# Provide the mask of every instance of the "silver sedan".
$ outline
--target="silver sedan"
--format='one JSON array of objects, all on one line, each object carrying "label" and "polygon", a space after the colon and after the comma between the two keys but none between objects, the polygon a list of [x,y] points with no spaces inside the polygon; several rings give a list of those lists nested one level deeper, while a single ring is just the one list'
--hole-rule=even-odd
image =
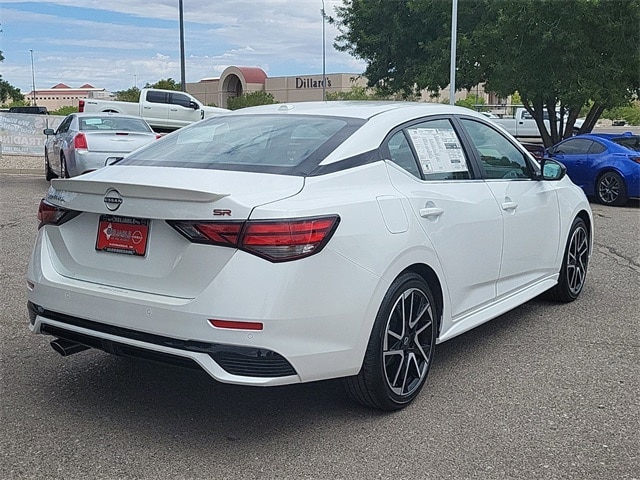
[{"label": "silver sedan", "polygon": [[151,128],[144,119],[140,117],[108,113],[95,113],[91,114],[75,113],[67,116],[55,131],[49,128],[42,132],[48,137],[45,146],[45,173],[47,180],[58,177],[65,178],[76,176],[103,167],[109,157],[122,157],[128,153],[160,137]]}]

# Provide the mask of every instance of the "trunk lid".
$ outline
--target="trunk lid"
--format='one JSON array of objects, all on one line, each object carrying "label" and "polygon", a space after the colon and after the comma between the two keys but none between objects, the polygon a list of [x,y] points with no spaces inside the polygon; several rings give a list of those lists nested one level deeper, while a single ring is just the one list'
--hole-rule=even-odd
[{"label": "trunk lid", "polygon": [[[166,220],[242,221],[249,217],[253,208],[297,194],[302,188],[305,180],[301,177],[230,171],[115,165],[72,179],[54,179],[46,198],[50,203],[83,213],[57,227],[45,226],[45,235],[53,265],[59,274],[74,279],[111,287],[191,299],[208,286],[236,252],[233,247],[193,244],[168,224]],[[132,235],[139,240],[135,254],[97,249],[104,247],[107,231]]]}]

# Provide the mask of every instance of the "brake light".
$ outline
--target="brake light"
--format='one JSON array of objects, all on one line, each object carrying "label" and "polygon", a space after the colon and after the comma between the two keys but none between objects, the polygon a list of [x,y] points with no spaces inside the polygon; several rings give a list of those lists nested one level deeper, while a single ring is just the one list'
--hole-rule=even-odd
[{"label": "brake light", "polygon": [[629,159],[635,162],[640,164],[640,157],[636,156],[630,156]]},{"label": "brake light", "polygon": [[273,262],[280,262],[298,259],[312,255],[322,250],[335,231],[339,223],[339,218],[336,214],[331,216],[294,219],[258,221],[252,220],[244,222],[202,222],[174,221],[168,222],[178,231],[192,242],[238,248]]},{"label": "brake light", "polygon": [[78,133],[74,138],[74,148],[77,149],[87,149],[88,147],[86,137],[83,133]]},{"label": "brake light", "polygon": [[37,217],[39,222],[38,229],[47,224],[60,225],[73,218],[81,212],[62,208],[51,204],[42,199],[40,203]]},{"label": "brake light", "polygon": [[79,113],[84,112],[85,102],[85,101],[81,99],[78,104],[78,111],[81,112]]}]

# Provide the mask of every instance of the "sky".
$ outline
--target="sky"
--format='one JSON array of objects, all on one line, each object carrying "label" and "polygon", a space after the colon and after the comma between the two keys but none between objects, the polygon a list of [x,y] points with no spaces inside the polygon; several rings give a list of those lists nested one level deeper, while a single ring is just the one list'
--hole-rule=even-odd
[{"label": "sky", "polygon": [[[180,81],[179,0],[62,0],[33,2],[2,0],[0,6],[0,48],[5,58],[0,67],[1,77],[27,95],[32,89],[34,75],[36,89],[50,88],[59,83],[78,88],[87,83],[113,92],[170,78]],[[270,77],[322,74],[322,0],[183,0],[185,43],[185,74],[187,83],[196,82],[204,78],[217,78],[227,66],[258,66]],[[335,26],[325,23],[326,73],[363,73],[366,64],[346,53],[336,51],[332,44],[339,33]],[[326,14],[335,16],[335,7],[341,5],[342,0],[324,0]]]}]

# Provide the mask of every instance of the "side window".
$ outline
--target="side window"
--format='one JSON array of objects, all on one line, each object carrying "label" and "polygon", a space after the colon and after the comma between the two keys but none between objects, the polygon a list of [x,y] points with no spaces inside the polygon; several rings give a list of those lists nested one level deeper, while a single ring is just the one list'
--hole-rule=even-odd
[{"label": "side window", "polygon": [[190,101],[191,101],[189,97],[183,94],[177,93],[173,93],[169,95],[171,95],[171,99],[170,103],[176,105],[178,105],[189,108],[190,106]]},{"label": "side window", "polygon": [[56,133],[65,133],[68,131],[73,120],[73,117],[69,116],[59,125]]},{"label": "side window", "polygon": [[388,142],[388,146],[390,153],[391,160],[395,163],[415,176],[421,179],[421,175],[415,158],[403,131],[396,132]]},{"label": "side window", "polygon": [[597,141],[593,141],[588,153],[591,154],[598,154],[602,153],[606,151],[606,147],[598,142]]},{"label": "side window", "polygon": [[407,136],[415,152],[419,164],[426,180],[450,180],[471,179],[469,164],[460,141],[450,121],[442,119],[416,124],[406,128]]},{"label": "side window", "polygon": [[585,139],[581,139],[578,138],[574,139],[570,139],[558,145],[554,148],[552,153],[556,154],[560,154],[577,155],[575,154],[586,155],[589,151],[589,150],[593,143],[591,140]]},{"label": "side window", "polygon": [[526,156],[505,137],[500,133],[487,125],[473,120],[463,118],[460,119],[480,156],[480,159],[485,171],[486,178],[491,179],[507,179],[532,178],[532,168],[527,160]]},{"label": "side window", "polygon": [[168,103],[167,100],[167,94],[164,92],[151,91],[147,91],[146,96],[146,100],[151,103]]}]

